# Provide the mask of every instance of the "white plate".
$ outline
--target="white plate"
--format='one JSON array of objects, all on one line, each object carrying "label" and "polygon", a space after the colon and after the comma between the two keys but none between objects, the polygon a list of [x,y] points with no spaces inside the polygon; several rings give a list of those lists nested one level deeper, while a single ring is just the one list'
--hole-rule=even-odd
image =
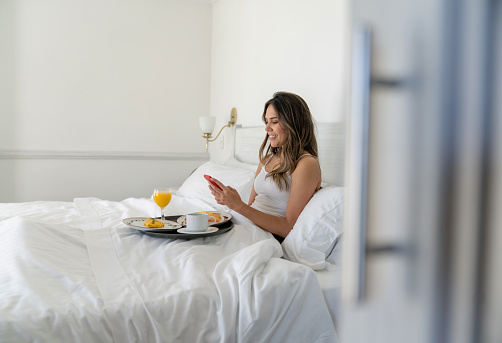
[{"label": "white plate", "polygon": [[[232,215],[231,214],[227,212],[211,211],[202,211],[197,213],[207,213],[209,212],[220,215],[222,218],[219,222],[214,222],[210,221],[209,224],[214,226],[215,225],[220,225],[227,222],[232,219]],[[186,225],[186,215],[181,215],[177,220],[178,224]]]},{"label": "white plate", "polygon": [[164,223],[164,227],[158,228],[153,228],[145,226],[144,223],[148,217],[133,217],[129,218],[123,219],[123,223],[135,229],[140,229],[144,231],[164,231],[175,230],[182,227],[182,225],[176,222],[168,220],[164,220],[157,218],[156,219]]},{"label": "white plate", "polygon": [[212,233],[218,231],[218,228],[214,227],[210,227],[205,231],[187,231],[186,228],[182,228],[177,230],[178,233],[189,234],[207,234]]}]

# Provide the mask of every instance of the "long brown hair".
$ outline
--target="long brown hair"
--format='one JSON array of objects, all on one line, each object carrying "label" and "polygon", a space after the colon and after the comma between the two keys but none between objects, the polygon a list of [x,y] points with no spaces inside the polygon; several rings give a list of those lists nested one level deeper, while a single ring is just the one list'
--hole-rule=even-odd
[{"label": "long brown hair", "polygon": [[317,158],[318,154],[317,142],[315,135],[315,127],[312,115],[306,102],[299,96],[295,94],[286,92],[276,92],[271,99],[265,103],[262,119],[265,123],[265,115],[268,107],[272,105],[277,113],[278,117],[279,125],[288,133],[286,141],[282,147],[274,147],[270,146],[267,134],[260,148],[259,153],[260,162],[264,165],[271,156],[282,149],[283,156],[283,160],[278,168],[268,173],[266,177],[271,177],[280,190],[289,189],[289,184],[287,175],[292,173],[296,168],[299,158],[305,151]]}]

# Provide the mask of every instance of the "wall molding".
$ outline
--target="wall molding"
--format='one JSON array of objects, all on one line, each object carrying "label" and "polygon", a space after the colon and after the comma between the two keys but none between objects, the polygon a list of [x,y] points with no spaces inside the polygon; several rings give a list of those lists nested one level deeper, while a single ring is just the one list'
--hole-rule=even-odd
[{"label": "wall molding", "polygon": [[141,151],[137,152],[123,151],[72,151],[50,150],[0,150],[0,159],[79,159],[102,160],[172,160],[187,161],[209,161],[209,153],[186,153],[164,152],[147,152]]}]

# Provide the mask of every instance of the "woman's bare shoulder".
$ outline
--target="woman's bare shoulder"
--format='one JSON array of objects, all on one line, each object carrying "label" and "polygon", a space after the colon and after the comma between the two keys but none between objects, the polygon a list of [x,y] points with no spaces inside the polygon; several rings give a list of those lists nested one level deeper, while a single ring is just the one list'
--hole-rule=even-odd
[{"label": "woman's bare shoulder", "polygon": [[303,154],[298,161],[297,166],[297,168],[300,167],[308,168],[311,167],[319,166],[319,162],[318,158],[312,155],[308,154]]},{"label": "woman's bare shoulder", "polygon": [[320,166],[319,162],[317,158],[311,155],[306,155],[301,158],[298,162],[294,172],[292,173],[295,174],[295,173],[302,174],[306,173],[308,174],[320,172]]},{"label": "woman's bare shoulder", "polygon": [[294,171],[291,175],[292,181],[292,188],[300,189],[308,195],[311,190],[312,193],[316,191],[320,188],[321,182],[321,171],[319,163],[317,159],[313,156],[306,156],[301,158],[296,167]]}]

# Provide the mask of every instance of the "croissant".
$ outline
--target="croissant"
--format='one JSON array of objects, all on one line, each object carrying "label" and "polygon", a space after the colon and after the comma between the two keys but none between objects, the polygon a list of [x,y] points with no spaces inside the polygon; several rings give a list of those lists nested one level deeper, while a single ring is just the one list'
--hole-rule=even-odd
[{"label": "croissant", "polygon": [[164,223],[155,219],[156,218],[147,218],[145,222],[144,223],[145,226],[151,228],[159,228],[164,227]]}]

